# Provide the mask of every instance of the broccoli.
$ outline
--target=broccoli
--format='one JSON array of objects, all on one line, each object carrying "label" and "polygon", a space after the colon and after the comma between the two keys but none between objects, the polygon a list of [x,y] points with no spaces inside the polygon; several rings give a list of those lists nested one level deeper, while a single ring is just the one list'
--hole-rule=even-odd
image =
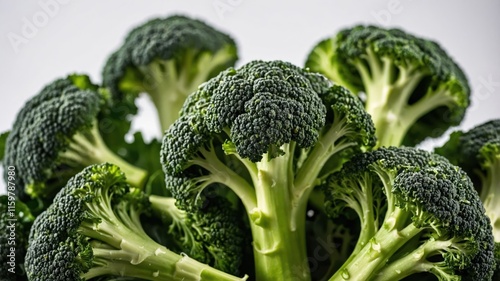
[{"label": "broccoli", "polygon": [[31,226],[35,218],[31,213],[30,209],[22,202],[14,197],[13,193],[0,196],[0,264],[0,268],[4,275],[5,281],[16,281],[27,280],[26,274],[23,263],[28,243],[28,238]]},{"label": "broccoli", "polygon": [[229,36],[212,28],[201,21],[192,19],[182,16],[171,16],[163,19],[153,19],[131,31],[120,48],[110,56],[103,70],[103,84],[111,90],[114,100],[128,105],[133,104],[136,97],[141,93],[147,93],[156,107],[162,130],[166,130],[178,117],[181,108],[187,96],[196,90],[199,85],[228,67],[233,66],[237,59],[236,44]]},{"label": "broccoli", "polygon": [[104,276],[123,276],[151,280],[244,280],[220,271],[199,262],[185,255],[179,255],[152,240],[145,232],[141,224],[140,216],[152,211],[147,196],[139,189],[130,187],[126,182],[125,176],[116,165],[105,163],[87,167],[68,181],[67,185],[60,190],[50,207],[37,217],[31,229],[25,264],[29,280],[35,281],[58,280],[87,280]]},{"label": "broccoli", "polygon": [[239,275],[239,270],[242,260],[241,252],[242,254],[245,234],[239,221],[238,214],[232,210],[228,201],[223,198],[218,197],[212,198],[210,202],[200,210],[195,209],[190,212],[186,212],[176,207],[174,198],[151,195],[149,198],[153,212],[165,222],[169,224],[168,232],[174,241],[180,251],[185,253],[192,258],[203,263],[210,264],[215,268],[235,275]]},{"label": "broccoli", "polygon": [[278,61],[253,61],[237,69],[230,68],[200,86],[198,90],[188,97],[179,118],[164,134],[161,156],[167,187],[175,198],[178,207],[189,212],[218,196],[232,198],[236,196],[246,211],[252,234],[255,262],[256,280],[310,280],[310,274],[306,256],[305,221],[308,200],[313,188],[331,172],[323,167],[362,151],[370,149],[376,143],[373,124],[360,101],[342,87],[334,85],[321,75],[309,72],[286,62]]},{"label": "broccoli", "polygon": [[3,164],[5,181],[8,177],[8,166],[15,166],[17,173],[14,181],[17,194],[23,201],[28,196],[35,198],[51,199],[67,181],[71,177],[88,165],[109,162],[119,165],[127,175],[128,180],[133,186],[141,187],[147,178],[147,172],[126,162],[122,158],[111,151],[104,143],[99,133],[98,114],[101,108],[107,106],[107,95],[105,91],[100,91],[96,86],[92,85],[88,77],[83,75],[71,75],[66,78],[59,79],[44,87],[41,92],[28,101],[19,112],[6,142],[5,157]]},{"label": "broccoli", "polygon": [[449,140],[441,147],[435,149],[435,152],[448,158],[454,164],[459,166],[465,170],[472,179],[486,210],[486,214],[490,218],[497,249],[497,259],[499,262],[498,274],[500,274],[500,179],[500,119],[494,119],[476,126],[467,132],[457,131],[451,134]]},{"label": "broccoli", "polygon": [[313,48],[306,61],[306,67],[323,74],[335,82],[346,87],[363,99],[367,112],[371,114],[377,131],[378,146],[414,145],[429,137],[439,137],[451,126],[459,125],[469,104],[470,89],[466,77],[460,68],[437,43],[411,35],[399,29],[385,29],[373,26],[357,26],[339,32],[335,37],[324,39]]},{"label": "broccoli", "polygon": [[361,224],[361,233],[355,249],[344,265],[331,277],[329,281],[344,280],[399,280],[417,273],[426,272],[432,273],[440,280],[491,280],[495,265],[493,236],[488,218],[470,179],[465,172],[441,156],[414,148],[401,148],[389,147],[353,156],[340,170],[329,177],[323,187],[325,194],[325,208],[330,215],[335,216],[348,210],[353,210],[359,217]]}]

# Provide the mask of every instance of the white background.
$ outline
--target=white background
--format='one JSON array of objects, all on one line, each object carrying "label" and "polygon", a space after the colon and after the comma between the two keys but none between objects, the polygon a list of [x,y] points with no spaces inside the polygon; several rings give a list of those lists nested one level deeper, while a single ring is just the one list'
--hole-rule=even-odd
[{"label": "white background", "polygon": [[[321,39],[334,34],[340,29],[362,23],[402,28],[406,31],[438,41],[464,69],[469,79],[473,92],[473,104],[460,128],[466,129],[490,119],[500,117],[500,0],[467,1],[463,0],[430,1],[395,0],[331,1],[200,0],[196,1],[66,0],[17,1],[13,0],[0,0],[0,133],[10,129],[17,112],[26,101],[52,80],[72,72],[84,72],[89,74],[95,82],[101,82],[101,69],[108,55],[120,45],[124,37],[131,28],[149,19],[179,13],[205,20],[209,24],[232,35],[237,41],[240,56],[239,65],[255,59],[274,60],[279,58],[302,66],[312,46]],[[148,99],[142,98],[139,103],[142,109],[134,124],[134,130],[140,130],[150,137],[160,137],[159,126],[155,119],[155,112]],[[442,139],[425,143],[428,149],[437,143],[443,143]],[[5,184],[0,181],[0,192],[5,192]]]}]

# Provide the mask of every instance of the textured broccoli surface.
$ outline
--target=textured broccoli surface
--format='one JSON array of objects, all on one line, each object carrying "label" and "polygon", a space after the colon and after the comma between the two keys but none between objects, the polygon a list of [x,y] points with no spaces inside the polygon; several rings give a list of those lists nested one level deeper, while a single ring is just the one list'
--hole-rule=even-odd
[{"label": "textured broccoli surface", "polygon": [[104,143],[99,132],[98,115],[101,108],[107,106],[106,99],[106,92],[99,91],[96,86],[92,84],[87,76],[79,75],[72,75],[66,78],[59,79],[46,86],[35,96],[27,102],[19,112],[6,142],[5,153],[5,158],[2,163],[4,168],[4,178],[7,182],[8,165],[16,167],[16,175],[14,179],[17,195],[24,200],[29,196],[35,198],[39,197],[50,200],[67,181],[71,177],[89,165],[110,162],[119,165],[127,175],[129,182],[135,186],[141,187],[147,177],[146,171],[131,165],[110,150]]},{"label": "textured broccoli surface", "polygon": [[346,87],[363,99],[367,112],[371,114],[377,131],[378,146],[416,145],[425,138],[441,136],[449,127],[459,125],[469,104],[470,91],[466,77],[460,68],[438,44],[430,40],[417,37],[398,29],[386,29],[374,26],[357,26],[352,28],[342,30],[334,37],[325,39],[316,45],[308,56],[306,66],[312,70],[323,74],[335,82]]},{"label": "textured broccoli surface", "polygon": [[414,148],[397,148],[391,147],[356,155],[336,173],[331,175],[324,186],[326,207],[327,212],[334,217],[348,209],[352,209],[358,214],[361,225],[361,232],[354,251],[344,264],[329,280],[398,280],[417,273],[426,272],[432,273],[440,280],[491,280],[495,266],[494,243],[489,220],[470,179],[464,171],[453,165],[442,156]]},{"label": "textured broccoli surface", "polygon": [[152,210],[147,196],[141,191],[128,185],[125,176],[117,166],[106,163],[88,167],[68,181],[67,185],[57,194],[51,206],[36,218],[30,233],[30,240],[25,263],[29,280],[55,280],[86,280],[99,277],[116,276],[131,277],[150,280],[242,280],[201,263],[185,255],[179,255],[152,240],[146,233],[141,225],[140,216]]},{"label": "textured broccoli surface", "polygon": [[[154,19],[134,29],[129,33],[121,47],[109,57],[103,71],[103,84],[110,89],[116,103],[125,105],[125,108],[133,108],[135,98],[141,93],[147,93],[156,107],[163,132],[178,118],[179,112],[187,96],[196,90],[199,85],[228,67],[233,66],[237,58],[236,44],[229,36],[200,21],[183,16],[171,16],[166,18]],[[133,109],[128,113],[134,113]]]},{"label": "textured broccoli surface", "polygon": [[322,170],[326,163],[338,163],[356,153],[368,149],[375,144],[373,123],[359,100],[340,86],[334,86],[322,76],[281,61],[253,61],[237,69],[228,69],[204,84],[186,100],[179,119],[167,131],[163,140],[161,159],[167,178],[167,187],[177,200],[178,208],[191,212],[210,198],[204,191],[210,189],[216,190],[224,196],[237,196],[247,212],[252,233],[257,280],[276,280],[280,279],[309,280],[309,269],[303,261],[307,259],[305,241],[305,216],[309,197],[313,189],[330,172]]},{"label": "textured broccoli surface", "polygon": [[486,210],[486,213],[490,219],[497,248],[497,264],[498,262],[497,274],[500,275],[500,119],[494,119],[478,125],[466,132],[460,131],[453,132],[450,136],[449,140],[441,147],[435,149],[435,152],[446,157],[453,163],[463,168],[472,179],[475,187],[478,192]]}]

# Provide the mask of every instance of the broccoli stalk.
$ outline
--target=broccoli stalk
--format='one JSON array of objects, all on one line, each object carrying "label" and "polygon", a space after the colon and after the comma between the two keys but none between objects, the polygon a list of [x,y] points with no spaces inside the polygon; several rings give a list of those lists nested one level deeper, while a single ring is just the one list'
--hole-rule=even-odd
[{"label": "broccoli stalk", "polygon": [[445,158],[415,148],[391,148],[374,151],[355,156],[338,172],[330,176],[324,187],[326,198],[326,210],[333,216],[340,214],[344,208],[350,208],[356,211],[361,220],[361,234],[354,251],[338,271],[329,280],[399,280],[416,273],[429,272],[444,280],[453,280],[461,276],[477,280],[490,280],[495,266],[493,238],[490,225],[471,182],[465,173],[448,162]]},{"label": "broccoli stalk", "polygon": [[446,107],[451,108],[460,102],[457,99],[449,89],[447,84],[441,85],[436,89],[426,91],[420,99],[416,102],[412,104],[411,97],[419,84],[427,74],[425,71],[420,70],[410,62],[405,62],[400,65],[396,65],[390,58],[384,57],[380,58],[368,47],[365,55],[354,61],[353,65],[359,73],[362,80],[367,97],[365,107],[372,116],[373,121],[377,130],[377,136],[380,146],[397,146],[401,144],[408,131],[419,119],[433,110],[440,107]]},{"label": "broccoli stalk", "polygon": [[120,101],[129,96],[132,102],[139,93],[147,93],[156,107],[162,131],[166,130],[179,116],[179,112],[187,96],[196,90],[198,86],[222,70],[234,65],[237,58],[235,42],[231,38],[200,21],[181,16],[172,16],[164,19],[154,19],[132,30],[121,47],[108,59],[103,72],[103,84],[111,90],[114,100]]},{"label": "broccoli stalk", "polygon": [[30,234],[30,243],[26,257],[26,266],[29,280],[83,280],[110,275],[134,277],[146,280],[245,280],[220,271],[187,256],[177,254],[157,243],[148,236],[141,225],[140,216],[151,211],[147,196],[138,189],[132,188],[125,182],[125,176],[116,165],[102,164],[88,167],[71,179],[55,198],[53,204],[36,219]]},{"label": "broccoli stalk", "polygon": [[310,280],[310,275],[306,253],[305,222],[308,199],[313,189],[329,172],[322,169],[332,159],[342,159],[375,144],[373,123],[360,102],[341,86],[333,86],[320,75],[310,73],[288,63],[277,61],[270,62],[254,61],[237,70],[231,69],[223,72],[200,87],[186,102],[179,118],[167,131],[163,140],[161,160],[167,176],[167,187],[176,199],[179,207],[188,211],[214,199],[204,194],[205,189],[225,190],[226,186],[239,198],[247,213],[252,233],[257,280],[277,280],[281,279]]},{"label": "broccoli stalk", "polygon": [[377,132],[378,146],[416,145],[426,137],[437,137],[444,133],[450,126],[458,125],[463,118],[469,103],[470,92],[466,77],[461,70],[439,45],[429,40],[416,37],[397,29],[387,29],[371,26],[357,26],[339,32],[335,37],[326,39],[317,44],[308,56],[306,67],[323,74],[335,82],[346,87],[365,101],[365,109],[372,116]]},{"label": "broccoli stalk", "polygon": [[[127,181],[134,186],[138,187],[142,187],[147,177],[147,171],[132,165],[127,162],[108,148],[104,142],[98,129],[97,121],[94,122],[89,131],[79,132],[74,135],[66,151],[62,152],[59,156],[61,161],[68,164],[75,163],[75,166],[81,166],[85,167],[94,164],[109,162],[118,165],[123,172],[127,175]],[[36,194],[35,190],[28,190],[26,191],[30,194]]]}]

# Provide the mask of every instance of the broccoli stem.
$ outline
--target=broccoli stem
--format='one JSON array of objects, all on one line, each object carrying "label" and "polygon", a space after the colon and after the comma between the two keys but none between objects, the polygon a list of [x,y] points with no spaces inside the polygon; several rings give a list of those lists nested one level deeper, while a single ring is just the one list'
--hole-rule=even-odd
[{"label": "broccoli stem", "polygon": [[125,174],[127,178],[127,182],[136,187],[141,188],[147,178],[147,172],[141,168],[131,165],[113,152],[107,147],[100,135],[96,121],[89,131],[76,133],[69,144],[68,149],[60,154],[60,158],[66,164],[73,167],[86,167],[95,164],[99,164],[107,162],[117,165]]},{"label": "broccoli stem", "polygon": [[414,70],[409,62],[406,67],[397,66],[388,58],[378,58],[371,48],[367,48],[367,54],[363,60],[359,60],[355,64],[365,86],[365,90],[368,98],[365,105],[367,112],[371,114],[376,129],[376,134],[378,141],[378,146],[399,146],[408,130],[413,123],[426,112],[439,106],[439,104],[427,103],[421,103],[427,105],[426,110],[421,110],[410,115],[408,112],[412,107],[409,103],[410,97],[417,86],[425,75]]},{"label": "broccoli stem", "polygon": [[257,199],[257,208],[249,211],[253,239],[256,274],[256,280],[310,280],[310,276],[305,243],[305,217],[300,220],[292,216],[296,213],[291,210],[297,207],[291,205],[293,194],[293,175],[291,162],[293,154],[286,150],[285,155],[270,159],[265,155],[263,159],[256,164],[258,171],[258,182],[254,182]]},{"label": "broccoli stem", "polygon": [[452,240],[441,241],[439,240],[430,239],[428,240],[413,251],[408,253],[403,257],[386,265],[378,272],[373,281],[395,281],[400,280],[410,275],[422,272],[432,272],[445,280],[454,280],[453,270],[449,266],[444,263],[442,267],[438,267],[440,262],[433,262],[427,261],[430,257],[441,254],[441,251],[448,251],[453,244]]},{"label": "broccoli stem", "polygon": [[[362,281],[369,280],[378,269],[384,266],[394,253],[403,245],[416,235],[422,231],[412,223],[401,229],[394,228],[392,223],[384,224],[362,249],[355,255],[350,257],[344,264],[328,281]],[[407,221],[407,215],[404,211],[396,210],[393,215],[392,219]]]},{"label": "broccoli stem", "polygon": [[145,90],[149,95],[153,103],[156,108],[160,123],[162,132],[168,129],[173,122],[178,119],[182,107],[188,95],[195,91],[200,84],[208,80],[215,69],[227,64],[234,57],[228,49],[230,47],[226,47],[213,54],[207,52],[197,53],[193,51],[185,51],[184,60],[180,64],[173,59],[166,61],[158,59],[146,66],[139,67],[140,71],[145,74],[146,79],[143,86]]},{"label": "broccoli stem", "polygon": [[99,267],[94,267],[82,276],[85,280],[105,275],[124,276],[139,278],[145,280],[172,280],[187,281],[191,280],[196,281],[218,281],[244,280],[247,278],[239,278],[215,269],[205,264],[199,262],[185,255],[178,255],[159,245],[150,245],[141,240],[141,244],[134,247],[139,251],[152,251],[141,262],[137,263],[133,262],[133,253],[127,253],[122,250],[102,249],[93,249],[94,261],[100,265]]},{"label": "broccoli stem", "polygon": [[[88,205],[90,213],[103,219],[96,226],[94,221],[83,222],[79,229],[80,234],[93,239],[90,243],[92,247],[94,267],[81,276],[85,280],[104,275],[128,276],[148,280],[208,280],[243,280],[236,277],[220,271],[192,259],[184,255],[178,255],[152,240],[143,229],[139,219],[140,214],[129,210],[131,206],[121,205],[114,213],[108,204],[103,206]],[[109,201],[105,194],[103,194],[105,203]]]},{"label": "broccoli stem", "polygon": [[500,210],[498,202],[500,199],[500,188],[497,183],[500,183],[500,155],[495,155],[493,159],[489,160],[490,165],[484,168],[485,172],[478,171],[477,174],[481,177],[482,187],[480,191],[480,197],[486,211],[486,214],[490,219],[493,230],[493,234],[495,242],[500,242]]}]

